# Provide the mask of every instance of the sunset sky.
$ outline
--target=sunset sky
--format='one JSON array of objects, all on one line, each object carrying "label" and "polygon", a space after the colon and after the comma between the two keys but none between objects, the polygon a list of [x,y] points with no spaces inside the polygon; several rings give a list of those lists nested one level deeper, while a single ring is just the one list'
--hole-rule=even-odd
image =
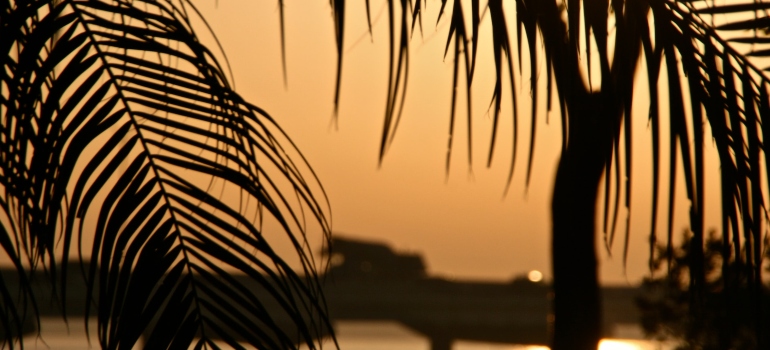
[{"label": "sunset sky", "polygon": [[[524,61],[523,73],[516,75],[520,138],[515,174],[507,196],[504,191],[511,157],[512,129],[510,100],[504,99],[498,143],[491,168],[486,167],[492,121],[491,111],[487,110],[492,94],[494,69],[489,33],[482,35],[477,72],[473,87],[473,164],[468,166],[464,97],[459,104],[454,147],[449,175],[445,171],[450,109],[453,53],[442,59],[449,17],[436,24],[439,1],[428,1],[422,33],[416,32],[412,41],[409,85],[403,117],[393,144],[381,165],[378,165],[378,150],[386,99],[388,62],[387,11],[382,0],[372,0],[373,43],[367,32],[363,5],[349,5],[346,33],[341,103],[336,121],[333,106],[336,60],[332,15],[328,1],[287,2],[285,6],[288,80],[285,88],[281,66],[278,2],[274,1],[228,1],[194,1],[215,31],[231,64],[237,91],[247,100],[267,110],[289,134],[317,172],[331,201],[333,230],[340,236],[386,242],[399,251],[423,254],[430,274],[459,279],[486,279],[507,280],[537,268],[550,277],[550,197],[561,142],[559,110],[545,114],[545,94],[541,92],[532,180],[528,188],[525,183],[531,108],[528,64]],[[641,84],[635,101],[634,136],[634,187],[632,191],[631,238],[627,274],[624,270],[622,257],[625,210],[621,209],[618,233],[611,256],[601,247],[601,281],[614,284],[639,281],[647,272],[650,208],[650,142],[647,120],[646,85]],[[711,203],[707,209],[707,229],[716,228],[719,221],[717,164],[712,156],[707,161],[707,189]],[[677,237],[686,226],[688,206],[680,181],[674,233]],[[661,200],[658,237],[665,240],[666,200]],[[662,179],[668,178],[667,160],[662,160]],[[480,30],[490,30],[488,16]],[[540,83],[544,84],[546,68],[542,66]],[[513,9],[509,10],[509,25],[514,24]],[[661,149],[669,149],[665,139]],[[667,191],[667,179],[661,187]]]}]

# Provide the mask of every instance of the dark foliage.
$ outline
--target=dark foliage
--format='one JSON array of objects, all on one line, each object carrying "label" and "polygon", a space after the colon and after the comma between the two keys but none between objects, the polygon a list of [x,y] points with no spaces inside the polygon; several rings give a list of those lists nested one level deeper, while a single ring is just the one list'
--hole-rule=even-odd
[{"label": "dark foliage", "polygon": [[[722,265],[722,254],[725,250],[722,240],[712,231],[705,243],[703,269],[706,275],[706,290],[702,292],[691,289],[689,283],[690,266],[694,263],[692,234],[686,230],[681,244],[673,250],[659,243],[654,261],[655,273],[662,273],[661,277],[645,279],[643,286],[644,294],[637,302],[643,314],[642,324],[646,334],[652,338],[683,340],[678,349],[702,349],[706,350],[727,349],[759,349],[760,338],[766,342],[768,335],[765,329],[770,322],[770,289],[767,284],[763,285],[759,300],[754,300],[748,284],[749,278],[741,260],[732,257],[727,265],[729,279],[723,278]],[[700,308],[692,310],[692,303],[697,297],[702,299]],[[769,261],[770,257],[765,256],[764,262]],[[732,328],[730,332],[725,331]]]},{"label": "dark foliage", "polygon": [[[46,270],[55,294],[64,300],[68,275],[82,274],[87,286],[86,310],[62,310],[63,314],[88,315],[93,307],[99,325],[96,331],[101,348],[131,348],[143,334],[147,348],[216,348],[212,341],[219,339],[238,349],[240,340],[258,348],[294,348],[299,342],[314,347],[313,339],[330,328],[306,234],[329,235],[329,209],[322,189],[300,153],[268,114],[235,94],[214,55],[199,41],[190,23],[196,7],[188,1],[118,0],[2,0],[0,4],[0,126],[0,244],[5,255],[15,265],[22,283],[12,291],[4,276],[0,281],[0,328],[5,329],[3,345],[14,346],[25,322],[35,317],[38,300],[28,280],[32,270]],[[295,256],[279,256],[271,247],[271,241],[286,239],[296,248]],[[73,272],[63,262],[82,258],[85,253],[93,263]],[[307,279],[289,268],[289,261],[298,261]],[[269,235],[262,231],[263,221],[281,233]],[[233,272],[251,277],[249,283],[232,277]],[[294,330],[278,325],[288,319]]]},{"label": "dark foliage", "polygon": [[[529,87],[533,102],[546,93],[548,110],[556,102],[561,110],[563,151],[556,177],[553,201],[553,244],[555,304],[555,349],[593,349],[599,342],[597,261],[593,243],[600,225],[594,222],[600,183],[604,182],[603,221],[604,240],[609,248],[615,241],[621,198],[625,198],[626,219],[624,261],[628,250],[632,179],[632,118],[646,118],[652,140],[652,166],[650,234],[650,256],[661,239],[671,242],[677,178],[682,170],[695,248],[704,246],[705,171],[704,162],[706,146],[713,144],[719,156],[723,241],[732,243],[754,296],[759,294],[761,282],[762,236],[767,227],[768,163],[763,141],[770,138],[770,103],[766,73],[747,58],[770,56],[767,36],[769,3],[759,0],[729,2],[677,0],[515,0],[515,12],[507,12],[501,0],[442,1],[438,20],[450,21],[446,48],[452,48],[454,67],[453,106],[457,98],[459,81],[464,81],[471,119],[470,92],[476,66],[487,64],[495,66],[495,90],[491,97],[494,117],[488,165],[495,151],[504,85],[512,90]],[[399,124],[409,69],[409,42],[407,32],[422,16],[425,0],[387,0],[390,41],[390,76],[380,155],[384,154]],[[637,81],[647,84],[650,102],[646,116],[632,116]],[[517,82],[512,56],[517,55],[521,63],[523,53],[528,51],[531,64],[530,84]],[[536,137],[535,120],[542,117],[535,102],[532,109],[527,175],[530,179]],[[694,290],[706,291],[705,271],[695,262],[688,282]],[[514,135],[511,179],[517,155],[518,112],[512,95]],[[660,234],[657,229],[663,200],[667,201],[667,232]],[[344,0],[334,0],[334,7],[339,30],[344,22]],[[454,107],[450,116],[448,153],[452,151],[456,128]],[[693,262],[704,261],[704,249],[693,249]],[[480,46],[482,35],[492,35],[492,48]],[[491,21],[491,33],[480,31],[482,20]],[[661,175],[661,164],[668,160],[670,173]],[[546,79],[544,91],[538,86],[537,79]],[[492,49],[490,56],[480,56],[478,51]],[[511,44],[515,23],[516,51]],[[343,39],[338,33],[337,48],[343,47]],[[471,146],[471,131],[468,125],[468,145]],[[737,254],[738,247],[744,247],[745,254]],[[495,62],[476,62],[485,57]],[[637,72],[644,66],[646,75]],[[593,46],[596,51],[580,49]]]}]

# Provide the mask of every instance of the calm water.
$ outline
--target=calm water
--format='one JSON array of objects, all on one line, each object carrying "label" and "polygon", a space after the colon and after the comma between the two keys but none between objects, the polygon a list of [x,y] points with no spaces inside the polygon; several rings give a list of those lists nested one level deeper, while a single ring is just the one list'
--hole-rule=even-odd
[{"label": "calm water", "polygon": [[[428,339],[421,336],[394,322],[341,322],[336,325],[340,345],[343,350],[426,350],[430,349]],[[76,350],[94,348],[98,348],[98,343],[94,340],[90,345],[83,330],[83,319],[70,319],[69,328],[58,318],[42,318],[41,323],[44,332],[41,337],[28,337],[25,341],[25,348],[36,350],[48,349],[57,350]],[[655,342],[634,340],[606,339],[601,343],[600,350],[670,350],[675,347],[671,344],[662,344]],[[506,345],[458,341],[454,343],[453,350],[547,350],[547,347]],[[626,327],[615,333],[637,338],[640,334],[636,327]],[[92,332],[96,330],[95,323],[91,322]]]},{"label": "calm water", "polygon": [[[428,339],[394,322],[346,322],[337,324],[339,341],[342,349],[351,350],[429,350],[430,346]],[[602,342],[599,350],[670,350],[675,348],[672,344],[661,344],[657,342],[634,340],[607,339]],[[453,344],[453,350],[548,350],[546,346],[524,346],[458,341]],[[635,337],[641,337],[641,330],[636,327],[622,327],[617,333]]]}]

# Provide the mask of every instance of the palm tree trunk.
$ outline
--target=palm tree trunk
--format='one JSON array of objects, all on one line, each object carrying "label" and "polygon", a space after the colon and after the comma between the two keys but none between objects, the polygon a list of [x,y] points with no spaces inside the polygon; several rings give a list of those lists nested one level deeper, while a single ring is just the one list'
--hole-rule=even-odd
[{"label": "palm tree trunk", "polygon": [[581,350],[596,350],[601,336],[601,315],[600,298],[597,274],[597,262],[595,244],[595,217],[598,188],[604,167],[606,156],[612,150],[611,131],[607,122],[609,114],[600,101],[600,95],[584,93],[580,98],[568,99],[569,123],[568,143],[561,157],[557,171],[552,204],[552,248],[554,287],[554,310],[555,318],[552,350],[572,349]]},{"label": "palm tree trunk", "polygon": [[[612,153],[614,140],[619,136],[623,102],[618,82],[629,82],[633,77],[639,52],[639,44],[626,47],[630,38],[630,43],[638,43],[635,30],[623,28],[625,37],[616,44],[616,60],[621,63],[611,68],[607,61],[601,63],[601,92],[591,92],[583,81],[579,62],[577,33],[571,35],[562,17],[563,11],[556,1],[521,0],[517,15],[527,21],[537,21],[559,95],[567,114],[567,122],[563,126],[567,131],[555,181],[552,205],[552,248],[554,291],[553,312],[555,316],[551,349],[556,350],[596,350],[602,334],[601,308],[597,272],[595,223],[598,189],[605,165]],[[633,59],[618,59],[627,56]]]}]

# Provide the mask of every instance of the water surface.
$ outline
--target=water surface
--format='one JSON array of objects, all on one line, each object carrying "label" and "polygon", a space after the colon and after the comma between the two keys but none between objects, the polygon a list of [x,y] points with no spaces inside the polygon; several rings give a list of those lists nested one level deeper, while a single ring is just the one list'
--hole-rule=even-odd
[{"label": "water surface", "polygon": [[[379,321],[370,322],[339,322],[335,325],[337,330],[340,347],[344,350],[430,350],[430,344],[428,339],[395,322]],[[98,342],[96,338],[96,323],[94,318],[89,322],[91,333],[91,342],[89,343],[84,327],[84,320],[80,318],[71,318],[68,325],[59,318],[47,318],[41,318],[41,326],[44,332],[39,336],[29,336],[25,338],[25,349],[40,350],[66,350],[99,349]],[[623,339],[605,339],[600,346],[600,350],[671,350],[675,347],[670,343],[666,344],[650,341]],[[453,350],[548,350],[543,346],[530,346],[458,341],[453,344]],[[638,337],[638,330],[631,327],[627,327],[618,334]],[[323,348],[329,349],[333,347],[328,341]]]}]

